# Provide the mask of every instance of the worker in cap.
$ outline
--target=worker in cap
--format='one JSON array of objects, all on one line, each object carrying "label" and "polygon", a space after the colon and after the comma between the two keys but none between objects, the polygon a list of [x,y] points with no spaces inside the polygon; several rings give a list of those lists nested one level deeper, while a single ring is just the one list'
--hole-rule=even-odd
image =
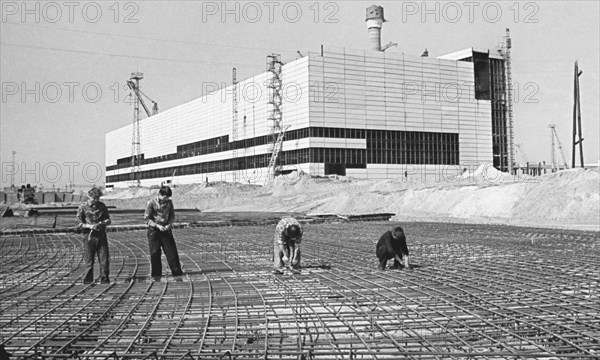
[{"label": "worker in cap", "polygon": [[84,280],[84,284],[90,284],[94,282],[94,268],[95,257],[98,257],[100,269],[100,277],[101,283],[110,284],[109,275],[109,254],[106,227],[111,224],[110,216],[106,205],[98,200],[103,195],[102,192],[98,187],[94,187],[88,191],[88,200],[79,206],[77,212],[77,230],[84,234],[83,243],[83,255],[85,263]]},{"label": "worker in cap", "polygon": [[303,233],[301,225],[295,218],[290,217],[282,218],[277,225],[274,237],[274,273],[283,273],[286,267],[296,270],[301,269],[301,255],[300,246]]}]

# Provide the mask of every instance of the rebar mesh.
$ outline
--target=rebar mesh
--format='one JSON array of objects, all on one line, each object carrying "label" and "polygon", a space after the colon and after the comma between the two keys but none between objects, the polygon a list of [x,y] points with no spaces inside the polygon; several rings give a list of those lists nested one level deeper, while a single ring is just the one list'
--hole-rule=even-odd
[{"label": "rebar mesh", "polygon": [[[312,359],[380,359],[405,357],[411,359],[527,359],[600,358],[600,240],[599,233],[498,226],[430,223],[403,223],[415,269],[378,271],[374,248],[379,235],[395,224],[388,222],[305,224],[302,273],[291,275],[272,275],[272,226],[201,227],[176,230],[175,235],[185,273],[181,279],[166,276],[160,281],[151,280],[145,231],[109,232],[111,284],[82,285],[83,266],[80,234],[9,235],[0,237],[0,342],[17,359],[255,359],[259,358]],[[169,269],[163,256],[165,276]]]}]

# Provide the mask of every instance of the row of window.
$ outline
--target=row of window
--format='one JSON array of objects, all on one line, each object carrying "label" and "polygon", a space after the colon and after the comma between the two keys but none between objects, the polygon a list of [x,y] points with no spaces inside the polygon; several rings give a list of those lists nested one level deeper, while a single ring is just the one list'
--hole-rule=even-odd
[{"label": "row of window", "polygon": [[[131,166],[132,162],[132,157],[128,157],[126,158],[122,158],[117,160],[117,166],[114,168],[122,168]],[[137,161],[139,163],[143,163],[144,161],[144,154],[142,154],[138,156]]]},{"label": "row of window", "polygon": [[[367,163],[376,164],[448,164],[455,165],[459,163],[458,140],[451,146],[449,151],[440,151],[440,147],[432,147],[428,150],[417,150],[413,149],[403,150],[379,150],[335,148],[309,148],[290,151],[282,151],[279,156],[278,165],[290,165],[308,163],[339,164],[346,168],[366,168]],[[211,173],[238,170],[245,170],[268,167],[270,159],[270,153],[218,161],[205,162],[188,165],[143,171],[139,175],[140,179],[162,178],[171,176],[175,171],[178,176],[185,175]],[[124,173],[105,177],[107,183],[127,181],[132,179],[132,173]]]},{"label": "row of window", "polygon": [[[321,127],[310,127],[286,132],[285,139],[289,141],[310,137],[317,138],[367,139],[367,151],[371,149],[387,149],[403,151],[453,151],[454,148],[458,149],[458,135],[446,133],[407,131],[370,130],[363,129]],[[271,144],[273,140],[271,134],[233,142],[229,142],[229,135],[223,136],[178,146],[175,153],[144,159],[143,153],[137,161],[138,165],[143,165],[208,154],[239,149],[251,148],[257,146]],[[116,165],[110,165],[106,167],[107,171],[122,169],[130,167],[132,163],[132,157],[117,159]],[[453,144],[434,149],[431,144]]]}]

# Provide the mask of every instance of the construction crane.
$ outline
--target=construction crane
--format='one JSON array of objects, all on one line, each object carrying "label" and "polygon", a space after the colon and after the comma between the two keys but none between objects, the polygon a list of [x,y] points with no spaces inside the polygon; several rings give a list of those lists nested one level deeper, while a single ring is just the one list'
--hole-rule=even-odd
[{"label": "construction crane", "polygon": [[282,128],[281,128],[276,141],[272,148],[272,155],[270,161],[268,165],[268,174],[272,174],[275,175],[277,171],[276,168],[276,163],[279,152],[282,150],[283,141],[287,130],[291,125],[286,125]]},{"label": "construction crane", "polygon": [[382,47],[381,50],[383,52],[384,52],[390,48],[396,46],[398,46],[398,43],[390,42],[389,43]]},{"label": "construction crane", "polygon": [[[154,101],[147,95],[139,89],[138,85],[131,79],[127,81],[127,84],[131,90],[135,93],[136,96],[146,113],[148,117],[155,115],[158,113],[158,104]],[[149,109],[143,99],[144,96],[146,98],[153,103],[152,112]]]},{"label": "construction crane", "polygon": [[[158,104],[150,99],[150,98],[140,90],[139,82],[144,78],[143,73],[139,72],[135,72],[131,74],[131,78],[127,82],[127,84],[131,90],[135,93],[136,97],[134,103],[134,112],[132,128],[133,130],[132,141],[131,174],[132,186],[137,187],[141,185],[140,175],[142,158],[141,149],[140,122],[140,112],[139,105],[141,104],[147,115],[149,117],[158,113]],[[149,99],[153,104],[152,114],[144,102],[142,95]]]},{"label": "construction crane", "polygon": [[518,151],[519,152],[522,159],[525,163],[526,166],[528,162],[528,158],[525,151],[523,147],[523,143],[518,143],[516,144],[515,144]]},{"label": "construction crane", "polygon": [[552,168],[554,171],[556,162],[555,159],[555,139],[558,146],[558,148],[561,155],[562,161],[562,165],[564,169],[568,169],[568,165],[562,146],[562,144],[558,136],[555,128],[556,124],[550,124],[549,127],[551,129],[552,143],[551,160],[552,158]]}]

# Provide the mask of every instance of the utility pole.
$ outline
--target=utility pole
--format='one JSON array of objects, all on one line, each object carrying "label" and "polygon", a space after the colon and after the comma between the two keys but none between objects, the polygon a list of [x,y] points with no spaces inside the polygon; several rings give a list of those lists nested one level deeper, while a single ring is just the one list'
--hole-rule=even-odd
[{"label": "utility pole", "polygon": [[554,172],[556,168],[555,153],[555,147],[554,132],[555,124],[550,124],[549,127],[551,130],[551,157],[552,171]]},{"label": "utility pole", "polygon": [[583,72],[579,70],[577,61],[575,61],[574,78],[574,95],[573,118],[573,130],[572,163],[572,167],[575,168],[576,146],[579,145],[580,157],[580,166],[584,168],[583,149],[582,143],[583,141],[581,123],[580,97],[579,82],[579,78]]}]

